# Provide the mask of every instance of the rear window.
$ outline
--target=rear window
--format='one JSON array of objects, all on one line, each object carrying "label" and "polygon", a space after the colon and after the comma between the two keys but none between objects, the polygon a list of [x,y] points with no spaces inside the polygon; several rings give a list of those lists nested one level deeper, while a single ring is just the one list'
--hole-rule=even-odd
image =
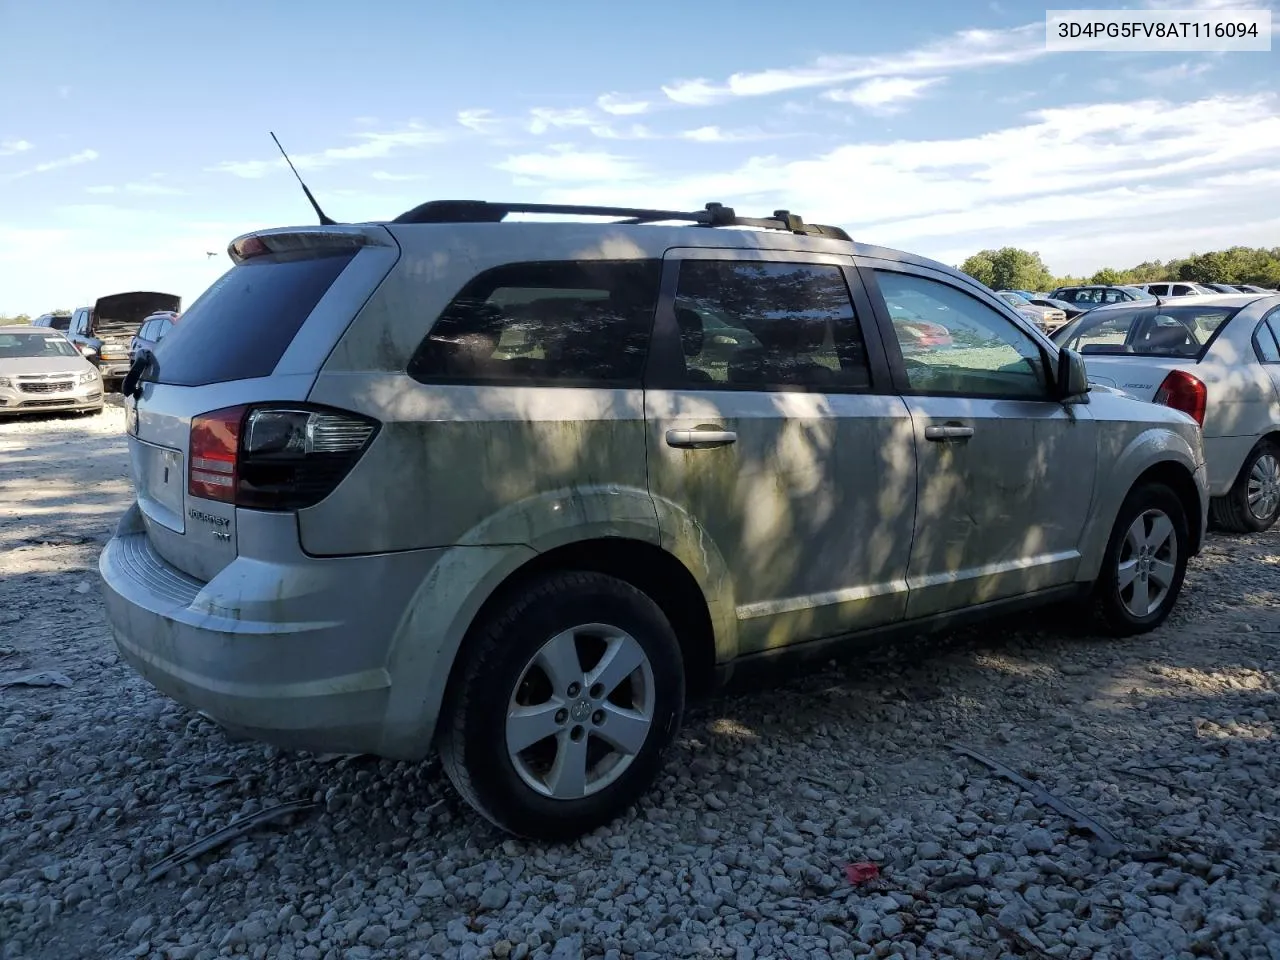
[{"label": "rear window", "polygon": [[237,265],[215,282],[182,316],[155,349],[156,362],[146,378],[160,383],[192,386],[269,376],[320,299],[355,256],[353,250],[302,259],[260,258]]},{"label": "rear window", "polygon": [[1106,310],[1086,314],[1059,344],[1086,354],[1168,356],[1200,359],[1219,330],[1240,308],[1222,307],[1180,307],[1166,304],[1159,308],[1145,306],[1127,310]]},{"label": "rear window", "polygon": [[466,285],[441,314],[409,363],[408,373],[421,382],[477,382],[536,385],[628,385],[640,382],[647,354],[661,274],[660,261],[555,261],[511,264],[483,272]]}]

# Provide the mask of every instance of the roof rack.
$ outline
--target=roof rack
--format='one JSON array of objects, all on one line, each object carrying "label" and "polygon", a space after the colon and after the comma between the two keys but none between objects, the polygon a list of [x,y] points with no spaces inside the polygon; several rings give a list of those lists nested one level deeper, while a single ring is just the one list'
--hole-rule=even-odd
[{"label": "roof rack", "polygon": [[785,210],[776,210],[770,218],[739,217],[732,208],[716,202],[708,203],[703,210],[690,212],[639,208],[531,203],[500,203],[466,200],[438,200],[424,203],[398,216],[390,222],[400,224],[450,223],[500,223],[511,213],[556,214],[575,216],[597,216],[622,218],[616,222],[627,224],[641,224],[668,221],[680,221],[707,227],[752,227],[781,230],[801,235],[816,236],[849,241],[850,237],[842,228],[828,225],[805,223],[800,216]]}]

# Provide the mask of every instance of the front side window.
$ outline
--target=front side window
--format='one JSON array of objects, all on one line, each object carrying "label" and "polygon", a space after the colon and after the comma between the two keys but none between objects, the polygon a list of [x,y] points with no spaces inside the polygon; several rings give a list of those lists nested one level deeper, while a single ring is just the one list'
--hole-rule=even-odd
[{"label": "front side window", "polygon": [[675,304],[685,360],[685,383],[696,388],[831,390],[864,389],[870,386],[870,372],[863,339],[842,270],[836,265],[780,262],[688,260],[681,262]]},{"label": "front side window", "polygon": [[1042,354],[1034,340],[998,312],[949,284],[913,275],[886,271],[875,272],[903,357],[909,388],[913,393],[1030,399],[1044,399],[1048,393]]},{"label": "front side window", "polygon": [[444,310],[410,361],[408,373],[422,382],[486,382],[520,384],[636,384],[642,378],[662,271],[660,261],[561,261],[512,264],[485,271],[470,281]]}]

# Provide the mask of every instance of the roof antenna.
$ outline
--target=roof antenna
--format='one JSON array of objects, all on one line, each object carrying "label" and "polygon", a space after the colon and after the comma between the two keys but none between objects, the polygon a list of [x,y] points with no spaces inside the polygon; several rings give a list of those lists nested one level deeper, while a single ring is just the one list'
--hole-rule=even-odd
[{"label": "roof antenna", "polygon": [[321,225],[336,225],[336,222],[325,214],[297,171],[274,132],[269,131],[270,135],[298,181],[306,197],[318,216]]}]

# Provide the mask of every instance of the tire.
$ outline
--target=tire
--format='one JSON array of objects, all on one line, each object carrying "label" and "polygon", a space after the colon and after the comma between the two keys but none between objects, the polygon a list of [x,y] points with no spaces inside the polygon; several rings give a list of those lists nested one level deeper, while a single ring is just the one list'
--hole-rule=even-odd
[{"label": "tire", "polygon": [[[1189,529],[1184,507],[1174,492],[1163,484],[1149,483],[1132,489],[1119,510],[1094,589],[1095,612],[1103,628],[1113,636],[1130,636],[1145,633],[1156,628],[1166,619],[1176,602],[1182,586],[1189,557]],[[1162,538],[1156,524],[1161,516],[1167,523],[1167,534]],[[1165,591],[1152,602],[1150,592],[1153,585]],[[1140,591],[1147,591],[1149,605],[1142,604]],[[1152,552],[1147,556],[1140,551],[1143,547]],[[1146,576],[1141,571],[1148,564]],[[1136,572],[1132,580],[1126,576]]]},{"label": "tire", "polygon": [[1210,504],[1211,517],[1217,526],[1231,532],[1262,532],[1272,527],[1280,516],[1280,448],[1270,440],[1262,440],[1255,446],[1246,459],[1231,489],[1225,496],[1214,498]]},{"label": "tire", "polygon": [[[647,596],[626,582],[599,573],[569,571],[552,574],[523,587],[469,635],[449,685],[436,738],[443,767],[461,797],[495,825],[518,836],[552,842],[570,840],[613,820],[649,788],[661,769],[662,755],[679,728],[684,707],[685,685],[683,658],[674,632],[660,608]],[[603,677],[608,685],[623,676],[612,692],[590,686],[606,657],[616,658],[617,668]],[[530,743],[509,751],[508,726]],[[618,749],[605,735],[627,744],[629,753]],[[521,705],[526,715],[525,726],[516,727]],[[573,776],[579,759],[581,783]]]}]

